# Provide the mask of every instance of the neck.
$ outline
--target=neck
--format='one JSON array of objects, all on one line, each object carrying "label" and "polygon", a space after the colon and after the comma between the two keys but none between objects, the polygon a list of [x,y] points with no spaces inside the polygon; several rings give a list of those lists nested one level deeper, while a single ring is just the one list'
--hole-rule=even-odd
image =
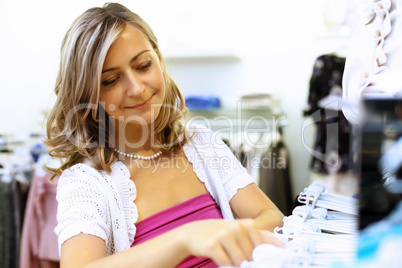
[{"label": "neck", "polygon": [[154,148],[158,143],[156,139],[153,135],[153,130],[150,125],[126,124],[120,123],[114,128],[115,148],[126,153],[144,154],[145,155],[153,154],[159,150]]}]

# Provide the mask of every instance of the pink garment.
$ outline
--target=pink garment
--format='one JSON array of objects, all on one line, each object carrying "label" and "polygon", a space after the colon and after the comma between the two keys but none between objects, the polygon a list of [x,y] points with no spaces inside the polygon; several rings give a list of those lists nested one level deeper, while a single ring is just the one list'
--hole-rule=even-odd
[{"label": "pink garment", "polygon": [[29,268],[58,267],[60,259],[59,257],[57,237],[53,230],[57,224],[56,213],[57,209],[56,192],[58,177],[54,178],[53,183],[49,182],[50,173],[42,175],[35,175],[32,180],[26,205],[22,231],[21,237],[20,258],[20,267]]},{"label": "pink garment", "polygon": [[[216,203],[210,194],[206,193],[188,200],[169,208],[155,214],[135,224],[137,229],[134,241],[132,245],[133,246],[137,245],[183,224],[197,220],[208,219],[221,219],[223,218],[220,210]],[[190,267],[205,267],[207,268],[218,267],[210,258],[189,256],[181,262],[177,267],[181,268]]]}]

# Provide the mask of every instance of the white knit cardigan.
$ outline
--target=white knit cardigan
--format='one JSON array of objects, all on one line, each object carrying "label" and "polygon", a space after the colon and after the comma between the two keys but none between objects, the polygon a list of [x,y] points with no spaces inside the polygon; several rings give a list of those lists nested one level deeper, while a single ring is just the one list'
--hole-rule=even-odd
[{"label": "white knit cardigan", "polygon": [[[135,204],[136,194],[136,188],[134,183],[130,178],[130,174],[126,166],[122,162],[118,161],[112,165],[112,170],[110,174],[97,170],[86,164],[77,164],[64,171],[58,180],[57,195],[58,206],[57,217],[58,224],[54,230],[58,237],[59,253],[62,244],[68,239],[81,233],[90,234],[105,239],[107,256],[128,249],[133,242],[136,231],[135,223],[138,218],[138,210]],[[213,133],[209,129],[197,126],[197,128],[189,129],[190,135],[194,130],[196,134],[184,147],[184,153],[193,166],[194,171],[198,177],[202,181],[220,208],[224,219],[234,219],[233,214],[229,205],[229,201],[236,194],[237,190],[255,182],[226,145]]]}]

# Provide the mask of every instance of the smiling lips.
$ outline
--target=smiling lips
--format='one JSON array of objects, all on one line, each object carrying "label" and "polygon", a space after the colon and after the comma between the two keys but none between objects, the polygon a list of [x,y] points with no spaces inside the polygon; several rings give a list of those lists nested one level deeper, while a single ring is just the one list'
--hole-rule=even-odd
[{"label": "smiling lips", "polygon": [[138,110],[146,108],[151,102],[151,100],[153,96],[152,95],[149,99],[144,102],[133,106],[127,107],[125,108],[132,109],[138,109]]}]

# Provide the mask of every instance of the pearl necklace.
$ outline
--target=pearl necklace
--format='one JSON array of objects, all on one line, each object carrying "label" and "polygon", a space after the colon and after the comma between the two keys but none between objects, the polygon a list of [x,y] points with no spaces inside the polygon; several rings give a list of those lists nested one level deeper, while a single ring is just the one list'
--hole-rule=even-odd
[{"label": "pearl necklace", "polygon": [[114,148],[114,152],[115,150],[117,153],[126,157],[129,157],[135,159],[148,160],[152,160],[158,157],[163,153],[160,151],[155,154],[151,156],[141,156],[137,154],[130,154],[122,152],[116,148]]}]

